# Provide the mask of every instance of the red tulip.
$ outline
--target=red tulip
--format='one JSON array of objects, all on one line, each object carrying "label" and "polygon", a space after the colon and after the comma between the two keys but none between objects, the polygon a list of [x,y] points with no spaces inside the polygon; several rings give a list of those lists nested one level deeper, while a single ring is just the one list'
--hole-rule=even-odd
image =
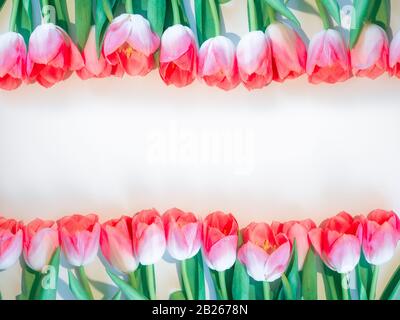
[{"label": "red tulip", "polygon": [[132,220],[132,232],[134,249],[139,261],[142,265],[150,265],[154,264],[160,260],[165,252],[166,244],[165,233],[162,219],[158,212],[154,209],[150,210],[143,210],[135,215]]},{"label": "red tulip", "polygon": [[115,73],[119,73],[125,71],[128,75],[134,76],[138,75],[143,76],[149,73],[155,67],[154,58],[154,54],[160,46],[160,39],[156,34],[152,32],[149,22],[143,17],[137,14],[122,14],[115,19],[110,25],[105,35],[103,48],[103,52],[108,62],[116,68],[121,69]]},{"label": "red tulip", "polygon": [[359,221],[356,220],[346,212],[342,212],[332,218],[323,221],[319,228],[314,229],[309,232],[309,237],[314,248],[326,265],[332,270],[342,274],[348,273],[352,271],[358,263],[360,258],[362,233],[362,227]]},{"label": "red tulip", "polygon": [[167,243],[167,249],[169,253],[173,258],[181,261],[192,258],[194,256],[198,253],[201,247],[202,235],[202,224],[193,213],[188,212],[184,212],[178,209],[170,209],[163,215],[163,219]]},{"label": "red tulip", "polygon": [[47,88],[51,87],[58,82],[64,80],[70,76],[72,72],[81,69],[84,65],[82,57],[78,49],[66,32],[59,27],[49,23],[38,26],[34,31],[30,37],[29,48],[27,59],[27,73],[28,79],[31,83],[36,81],[43,86]]},{"label": "red tulip", "polygon": [[23,38],[20,34],[13,32],[10,32],[0,35],[0,89],[11,90],[15,89],[19,87],[26,76],[26,46]]},{"label": "red tulip", "polygon": [[265,223],[252,223],[243,230],[243,244],[240,248],[238,254],[239,260],[246,266],[248,274],[256,281],[263,281],[272,282],[280,278],[287,268],[290,260],[291,252],[291,245],[287,236],[282,233],[275,233],[269,225]]},{"label": "red tulip", "polygon": [[356,45],[351,51],[351,60],[354,74],[359,77],[367,77],[374,79],[380,76],[388,70],[389,41],[386,32],[380,26],[373,24],[366,24],[363,29]]},{"label": "red tulip", "polygon": [[230,90],[238,86],[240,82],[238,71],[237,60],[236,58],[235,47],[232,41],[226,37],[222,36],[218,36],[205,41],[202,45],[199,51],[199,60],[198,73],[199,77],[203,79],[206,84],[210,86],[216,86],[224,90]]},{"label": "red tulip", "polygon": [[398,76],[396,77],[400,78],[400,32],[398,32],[393,39],[390,46],[389,62],[390,70],[391,75]]},{"label": "red tulip", "polygon": [[320,32],[313,37],[308,48],[308,57],[306,70],[309,77],[309,83],[318,84],[323,82],[332,84],[338,82],[342,82],[348,80],[351,76],[351,71],[349,51],[341,35],[337,30],[329,29]]},{"label": "red tulip", "polygon": [[370,213],[367,217],[360,216],[359,218],[363,227],[363,237],[362,246],[365,258],[370,264],[377,265],[381,265],[391,260],[394,255],[400,236],[400,219],[393,211],[375,210]]},{"label": "red tulip", "polygon": [[169,85],[173,84],[177,87],[183,87],[192,83],[196,79],[197,65],[197,50],[196,41],[193,33],[190,28],[177,24],[179,25],[174,25],[165,30],[161,39],[160,62],[160,69],[159,69],[161,77],[166,84]]},{"label": "red tulip", "polygon": [[103,255],[112,266],[125,273],[130,273],[136,270],[138,266],[138,262],[134,252],[132,234],[132,218],[124,216],[123,217],[105,222],[102,226],[102,230],[100,239],[100,243]]},{"label": "red tulip", "polygon": [[311,244],[308,235],[309,231],[317,227],[312,220],[308,219],[301,221],[291,221],[284,223],[274,222],[271,226],[275,234],[283,233],[287,236],[293,246],[296,240],[296,247],[298,255],[298,266],[299,270],[302,270],[304,265],[305,260],[310,248]]},{"label": "red tulip", "polygon": [[14,219],[7,219],[0,216],[0,270],[4,270],[7,269],[16,263],[21,254],[23,245],[23,237],[22,224]]},{"label": "red tulip", "polygon": [[221,272],[230,268],[235,264],[238,239],[238,224],[232,214],[226,214],[222,212],[214,212],[206,217],[203,223],[203,248],[206,264],[212,269]]},{"label": "red tulip", "polygon": [[242,81],[245,87],[250,90],[253,89],[259,89],[269,84],[272,80],[272,76],[273,74],[271,60],[272,60],[271,53],[271,48],[270,41],[266,38],[264,33],[260,31],[254,31],[245,35],[240,41],[237,48],[237,58],[239,74]]},{"label": "red tulip", "polygon": [[35,219],[24,227],[24,240],[23,251],[26,264],[32,269],[41,273],[42,269],[50,264],[51,259],[59,245],[59,238],[57,224],[53,221],[46,221],[39,219]]},{"label": "red tulip", "polygon": [[275,81],[282,82],[287,79],[297,78],[305,73],[307,57],[307,49],[302,39],[294,29],[284,23],[274,22],[269,25],[266,30],[266,36],[270,41],[272,50],[273,72],[273,77]]},{"label": "red tulip", "polygon": [[77,267],[86,265],[92,262],[98,253],[99,241],[101,228],[98,222],[98,216],[94,214],[90,214],[85,216],[78,214],[66,217],[65,217],[58,221],[61,246],[67,259],[70,264]]}]

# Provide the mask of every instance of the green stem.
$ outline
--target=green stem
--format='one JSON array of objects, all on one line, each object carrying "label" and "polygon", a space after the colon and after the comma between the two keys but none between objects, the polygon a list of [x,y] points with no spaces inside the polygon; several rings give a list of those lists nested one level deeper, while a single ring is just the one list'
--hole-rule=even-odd
[{"label": "green stem", "polygon": [[191,288],[187,270],[187,260],[183,260],[181,263],[181,269],[182,279],[183,285],[187,300],[194,300],[193,294]]},{"label": "green stem", "polygon": [[258,29],[258,24],[257,13],[255,4],[255,0],[248,0],[248,6],[249,24],[249,30],[252,31],[257,31]]},{"label": "green stem", "polygon": [[219,36],[221,33],[221,29],[219,16],[217,4],[217,0],[208,0],[209,2],[210,7],[213,21],[214,21],[215,29],[215,36]]},{"label": "green stem", "polygon": [[129,276],[129,282],[132,288],[137,289],[139,288],[139,285],[138,280],[136,275],[136,271],[129,273],[128,278]]},{"label": "green stem", "polygon": [[267,5],[266,7],[267,9],[267,13],[271,24],[272,23],[276,22],[275,10],[269,5]]},{"label": "green stem", "polygon": [[379,266],[374,266],[373,271],[372,277],[370,290],[369,293],[369,300],[375,300],[376,296],[377,283],[379,274]]},{"label": "green stem", "polygon": [[349,293],[348,282],[347,275],[348,274],[344,273],[342,274],[341,275],[341,280],[342,296],[342,300],[349,300],[350,298]]},{"label": "green stem", "polygon": [[331,24],[330,19],[325,7],[321,1],[322,0],[316,0],[316,2],[319,12],[321,18],[323,23],[324,29],[328,30],[331,26]]},{"label": "green stem", "polygon": [[94,300],[94,298],[89,282],[87,275],[85,271],[84,266],[79,266],[78,269],[79,277],[82,285],[90,300]]},{"label": "green stem", "polygon": [[338,300],[338,296],[337,294],[335,282],[333,276],[331,276],[327,275],[327,280],[329,289],[331,293],[331,296],[332,300]]},{"label": "green stem", "polygon": [[43,23],[50,23],[51,21],[51,16],[50,12],[45,13],[44,10],[47,7],[49,7],[49,0],[42,0],[42,11]]},{"label": "green stem", "polygon": [[129,14],[133,14],[134,12],[133,5],[133,1],[131,0],[126,0],[125,7],[127,13]]},{"label": "green stem", "polygon": [[219,284],[221,292],[221,296],[222,300],[228,300],[228,295],[225,276],[225,271],[221,271],[223,272],[218,272],[218,276]]},{"label": "green stem", "polygon": [[146,267],[145,265],[146,271],[146,277],[150,300],[156,300],[156,295],[155,280],[154,269],[154,265],[147,265]]},{"label": "green stem", "polygon": [[178,0],[172,0],[171,3],[172,7],[173,19],[173,23],[174,25],[179,24],[181,24],[180,13]]},{"label": "green stem", "polygon": [[265,281],[263,283],[263,292],[264,300],[271,300],[271,291],[269,282]]},{"label": "green stem", "polygon": [[16,21],[18,13],[19,3],[20,5],[20,0],[13,0],[12,9],[9,25],[9,30],[12,31],[16,31]]}]

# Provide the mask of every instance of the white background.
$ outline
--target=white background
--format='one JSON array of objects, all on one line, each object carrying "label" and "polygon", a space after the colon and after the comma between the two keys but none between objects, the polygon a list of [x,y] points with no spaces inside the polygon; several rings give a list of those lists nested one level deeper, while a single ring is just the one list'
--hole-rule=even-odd
[{"label": "white background", "polygon": [[[13,92],[0,92],[0,212],[6,216],[27,221],[37,217],[55,219],[75,212],[99,214],[102,220],[154,207],[161,212],[175,206],[204,216],[215,209],[234,213],[242,227],[252,221],[263,221],[312,218],[318,222],[345,209],[353,214],[366,213],[376,208],[400,210],[400,80],[384,76],[378,80],[354,79],[342,84],[313,86],[307,83],[306,77],[281,84],[273,84],[262,90],[248,93],[242,86],[228,93],[197,83],[183,90],[164,86],[156,70],[146,77],[81,81],[75,76],[49,90],[36,85],[24,86]],[[234,0],[223,8],[226,28],[234,40],[248,31],[245,0]],[[165,298],[178,286],[174,263],[163,261],[157,267],[159,297]],[[18,266],[0,274],[0,287],[5,298],[13,298],[19,293],[20,271]],[[322,28],[317,16],[297,12],[308,38]],[[87,269],[99,290],[106,290],[102,282],[110,283],[98,260]],[[384,268],[381,280],[386,283],[390,274],[400,262],[399,253],[395,260]],[[10,8],[9,3],[0,15],[1,33],[7,30]],[[394,0],[393,31],[398,29],[400,5]],[[70,298],[64,279],[60,285],[62,298]],[[61,274],[65,280],[65,268]]]}]

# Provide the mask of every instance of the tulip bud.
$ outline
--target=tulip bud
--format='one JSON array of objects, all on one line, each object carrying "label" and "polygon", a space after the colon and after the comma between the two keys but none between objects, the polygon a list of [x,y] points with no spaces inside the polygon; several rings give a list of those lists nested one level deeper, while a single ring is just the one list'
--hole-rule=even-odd
[{"label": "tulip bud", "polygon": [[22,224],[13,219],[6,219],[0,216],[0,270],[4,270],[7,269],[16,263],[21,254],[22,249],[23,245],[23,237]]},{"label": "tulip bud", "polygon": [[220,272],[224,271],[232,267],[236,260],[236,255],[238,239],[238,224],[233,215],[231,214],[226,214],[222,212],[214,212],[206,217],[203,223],[203,251],[207,265],[213,270]]},{"label": "tulip bud", "polygon": [[160,260],[165,252],[166,246],[165,232],[162,220],[158,212],[154,209],[150,210],[143,210],[135,215],[132,220],[132,229],[133,243],[136,255],[139,261],[143,265],[150,265],[154,264]]},{"label": "tulip bud", "polygon": [[197,219],[193,213],[188,212],[184,212],[178,209],[170,209],[163,216],[164,225],[167,243],[167,249],[169,253],[173,258],[181,261],[192,258],[194,256],[198,253],[201,247],[202,233],[202,223]]},{"label": "tulip bud", "polygon": [[13,90],[19,87],[26,76],[26,58],[27,52],[25,43],[23,38],[20,34],[13,32],[9,32],[4,34],[0,35],[0,88],[6,90]]},{"label": "tulip bud", "polygon": [[85,216],[77,214],[71,216],[65,217],[58,221],[60,240],[62,249],[69,263],[76,267],[84,266],[92,262],[98,253],[99,241],[101,228],[98,222],[98,216],[94,214],[90,214]]},{"label": "tulip bud", "polygon": [[57,224],[53,221],[44,221],[40,219],[35,219],[24,227],[24,240],[23,251],[26,264],[32,269],[41,273],[42,269],[51,263],[50,262],[56,250],[59,246],[59,238]]},{"label": "tulip bud", "polygon": [[390,48],[389,60],[390,72],[392,76],[396,76],[400,79],[400,32],[398,32],[394,37],[391,43]]}]

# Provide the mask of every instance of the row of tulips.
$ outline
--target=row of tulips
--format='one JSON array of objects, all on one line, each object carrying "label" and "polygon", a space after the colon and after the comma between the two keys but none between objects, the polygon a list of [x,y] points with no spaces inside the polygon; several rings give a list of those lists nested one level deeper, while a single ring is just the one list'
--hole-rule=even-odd
[{"label": "row of tulips", "polygon": [[[240,231],[234,215],[221,212],[210,213],[203,221],[192,213],[174,209],[169,210],[161,216],[156,209],[140,211],[132,217],[126,216],[100,224],[96,214],[67,216],[56,222],[36,219],[26,225],[13,219],[0,218],[0,271],[12,267],[23,253],[23,288],[19,299],[56,299],[60,247],[71,268],[76,268],[76,275],[69,269],[69,287],[77,299],[94,299],[84,267],[92,262],[101,248],[108,274],[119,289],[114,299],[120,299],[123,294],[126,299],[156,299],[156,289],[154,265],[159,262],[167,251],[168,255],[180,263],[180,277],[182,289],[171,294],[171,299],[206,299],[204,266],[208,266],[213,282],[217,299],[317,299],[317,271],[323,274],[326,298],[331,299],[375,299],[379,267],[393,258],[400,236],[400,218],[393,212],[376,210],[365,216],[361,215],[354,217],[344,212],[323,221],[318,228],[312,220],[265,223],[252,223]],[[400,268],[395,273],[382,295],[382,299],[400,299]],[[53,270],[53,287],[43,287],[43,278],[48,276],[49,270]],[[356,277],[357,290],[351,292],[348,285],[351,275]]]},{"label": "row of tulips", "polygon": [[[322,7],[321,12],[325,28],[311,39],[308,49],[300,34],[289,24],[278,21],[273,6],[263,5],[258,8],[267,12],[268,22],[265,29],[263,23],[257,23],[256,16],[260,14],[252,4],[255,0],[249,0],[250,32],[244,36],[236,47],[230,39],[221,34],[219,15],[214,15],[214,36],[204,40],[198,50],[198,40],[190,28],[184,24],[185,9],[174,9],[174,2],[178,6],[181,2],[172,0],[173,24],[158,34],[152,30],[151,23],[142,15],[135,13],[127,0],[126,12],[112,20],[105,33],[102,47],[98,51],[97,25],[90,28],[84,48],[80,51],[67,33],[60,26],[44,21],[31,33],[28,48],[22,36],[13,31],[0,35],[0,88],[8,90],[16,89],[23,83],[38,83],[47,88],[67,78],[75,71],[81,79],[102,78],[114,75],[120,77],[126,74],[133,76],[145,76],[158,65],[161,78],[166,84],[181,87],[189,85],[197,78],[202,79],[208,86],[215,86],[225,90],[233,89],[241,83],[248,89],[262,88],[274,80],[280,82],[307,74],[310,82],[314,84],[343,82],[353,76],[375,78],[387,72],[400,78],[400,33],[396,35],[390,45],[386,31],[382,27],[370,22],[363,24],[358,40],[350,51],[341,33],[334,29]],[[218,1],[212,0],[217,11]]]}]

